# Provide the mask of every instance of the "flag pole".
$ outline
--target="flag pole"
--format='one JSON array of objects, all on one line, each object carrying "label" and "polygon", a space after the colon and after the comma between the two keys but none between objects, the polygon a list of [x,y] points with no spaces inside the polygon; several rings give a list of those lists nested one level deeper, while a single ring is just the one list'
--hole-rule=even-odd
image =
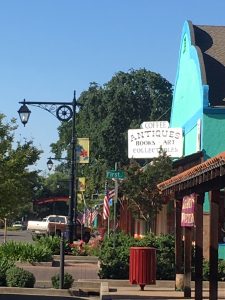
[{"label": "flag pole", "polygon": [[[118,196],[118,180],[119,179],[115,178],[115,190],[114,205],[114,214],[113,219],[114,217],[113,228],[113,232],[114,236],[113,243],[113,248],[115,248],[115,241],[116,225],[116,207]],[[115,171],[117,171],[117,161],[115,164]]]},{"label": "flag pole", "polygon": [[109,227],[110,223],[109,216],[108,218],[107,225],[108,229],[107,227],[108,236],[109,238],[110,228]]}]

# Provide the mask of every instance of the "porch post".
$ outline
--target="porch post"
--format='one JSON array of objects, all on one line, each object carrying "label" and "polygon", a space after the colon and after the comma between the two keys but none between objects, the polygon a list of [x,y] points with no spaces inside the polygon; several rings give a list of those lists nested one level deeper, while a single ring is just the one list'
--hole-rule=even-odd
[{"label": "porch post", "polygon": [[210,300],[217,300],[218,298],[218,284],[217,280],[218,270],[218,229],[219,211],[219,207],[220,191],[219,190],[215,190],[210,192],[210,243],[209,247],[210,251],[209,255],[210,261],[210,272],[209,277],[210,275],[209,288],[209,296]]},{"label": "porch post", "polygon": [[183,283],[179,282],[180,280],[179,276],[182,276],[179,274],[183,274],[182,265],[183,267],[182,246],[182,236],[181,217],[181,211],[182,201],[180,200],[175,199],[174,201],[175,211],[175,272],[176,276],[175,285],[175,290],[179,290],[182,288],[183,290]]},{"label": "porch post", "polygon": [[203,298],[203,293],[202,295],[203,289],[202,281],[203,279],[203,205],[205,193],[200,193],[202,194],[197,195],[196,203],[195,218],[196,231],[195,238],[195,299],[198,300],[202,300]]},{"label": "porch post", "polygon": [[192,241],[192,227],[184,227],[185,232],[184,249],[184,297],[187,298],[191,298],[191,267]]}]

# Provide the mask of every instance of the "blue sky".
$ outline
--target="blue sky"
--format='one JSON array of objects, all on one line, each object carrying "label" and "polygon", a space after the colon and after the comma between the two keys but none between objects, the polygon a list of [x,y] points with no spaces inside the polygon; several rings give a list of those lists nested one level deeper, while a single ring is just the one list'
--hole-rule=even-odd
[{"label": "blue sky", "polygon": [[[159,73],[173,84],[175,80],[182,27],[185,20],[189,20],[198,25],[225,25],[224,13],[225,9],[225,0],[219,0],[192,0],[186,1],[174,0],[44,0],[0,0],[0,112],[4,113],[8,120],[13,117],[18,118],[19,101],[25,99],[29,101],[72,101],[74,89],[78,97],[83,90],[88,89],[89,83],[95,81],[101,85],[107,82],[119,71],[125,71],[142,68]],[[57,127],[61,124],[49,113],[37,108],[30,107],[32,113],[29,122],[24,128],[18,119],[19,128],[16,132],[16,140],[33,139],[35,145],[45,151],[36,167],[46,171],[46,158],[50,156],[50,150],[49,145],[57,139]]]}]

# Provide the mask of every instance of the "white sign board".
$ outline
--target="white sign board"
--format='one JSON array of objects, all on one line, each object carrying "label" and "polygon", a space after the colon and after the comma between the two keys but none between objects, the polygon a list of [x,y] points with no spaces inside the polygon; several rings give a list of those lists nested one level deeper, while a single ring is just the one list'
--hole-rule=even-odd
[{"label": "white sign board", "polygon": [[150,121],[148,122],[143,122],[140,127],[140,128],[147,129],[158,129],[169,128],[169,122],[167,121]]},{"label": "white sign board", "polygon": [[160,148],[160,145],[164,151],[166,151],[167,155],[174,158],[180,158],[183,154],[183,141],[182,128],[161,128],[155,129],[132,129],[128,130],[128,158],[151,158],[158,157]]}]

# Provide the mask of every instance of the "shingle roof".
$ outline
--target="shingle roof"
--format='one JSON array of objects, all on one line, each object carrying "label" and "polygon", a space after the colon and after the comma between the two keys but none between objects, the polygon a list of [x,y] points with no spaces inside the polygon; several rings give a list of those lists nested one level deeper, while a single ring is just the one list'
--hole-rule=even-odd
[{"label": "shingle roof", "polygon": [[199,47],[201,51],[203,56],[203,60],[207,83],[209,86],[209,101],[211,106],[225,106],[225,26],[213,26],[197,25],[193,25],[195,45]]},{"label": "shingle roof", "polygon": [[[207,160],[206,161],[191,168],[157,185],[158,189],[162,192],[164,192],[171,193],[169,192],[178,190],[178,184],[179,186],[179,190],[181,190],[187,188],[186,184],[185,186],[185,183],[183,187],[180,185],[186,182],[190,183],[187,187],[193,187],[198,185],[211,179],[216,177],[223,176],[225,173],[225,152],[222,152],[216,156]],[[223,167],[222,169],[220,168]],[[212,172],[215,171],[217,172]],[[206,175],[208,176],[203,176]]]}]

